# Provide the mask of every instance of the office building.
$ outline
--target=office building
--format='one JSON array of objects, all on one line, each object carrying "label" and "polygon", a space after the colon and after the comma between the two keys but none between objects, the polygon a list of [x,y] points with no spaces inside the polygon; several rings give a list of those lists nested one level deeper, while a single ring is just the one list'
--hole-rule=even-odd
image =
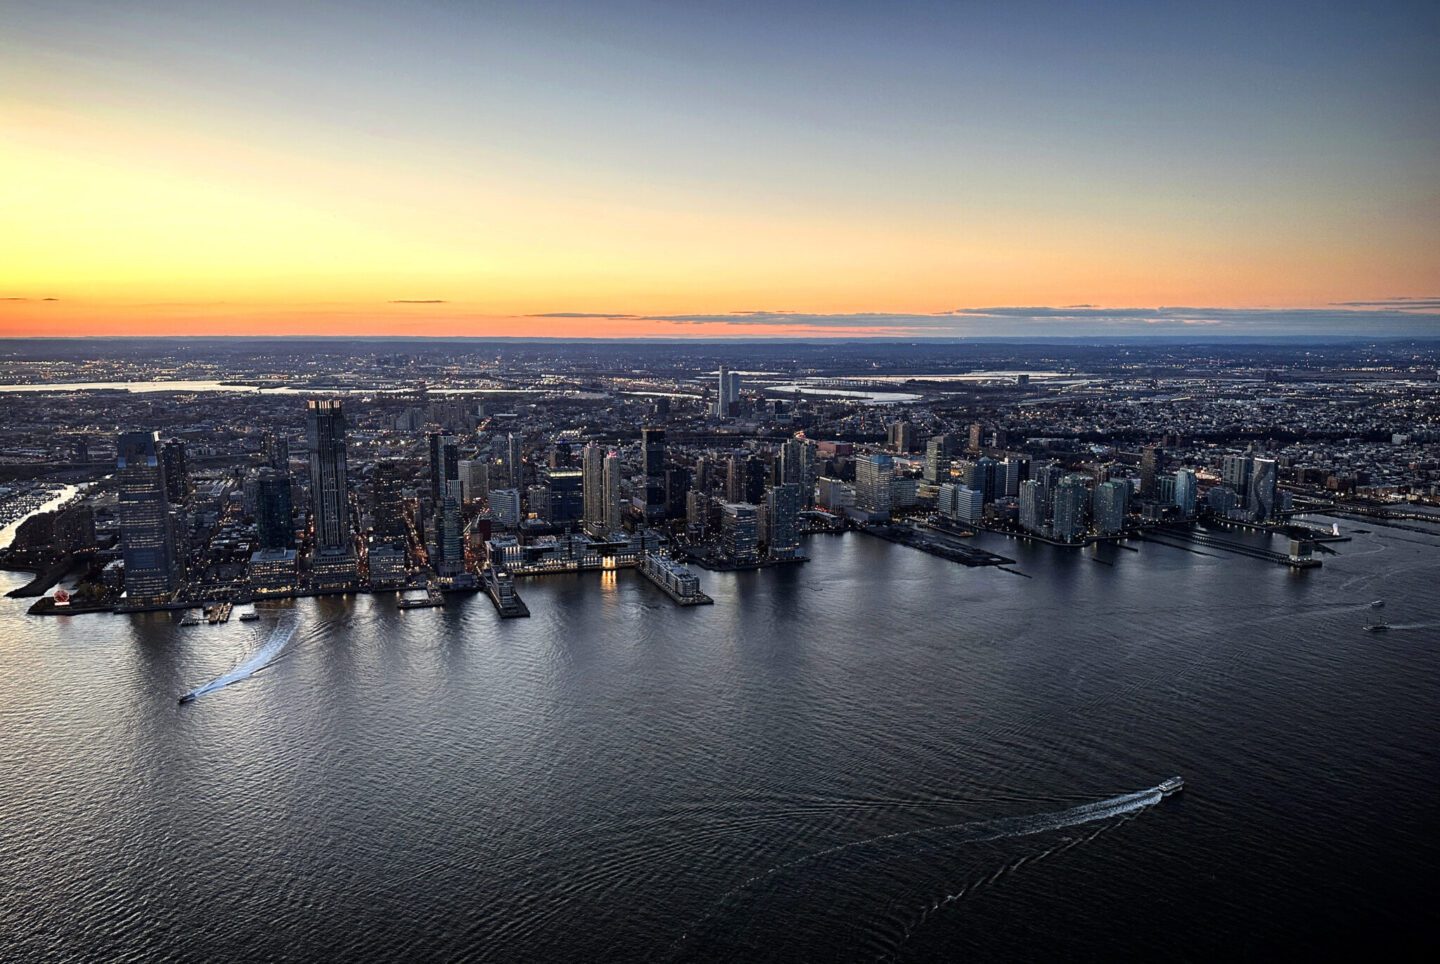
[{"label": "office building", "polygon": [[125,591],[131,602],[139,604],[165,601],[173,595],[179,584],[180,567],[167,497],[167,489],[158,432],[126,432],[117,439],[118,514],[120,522]]}]

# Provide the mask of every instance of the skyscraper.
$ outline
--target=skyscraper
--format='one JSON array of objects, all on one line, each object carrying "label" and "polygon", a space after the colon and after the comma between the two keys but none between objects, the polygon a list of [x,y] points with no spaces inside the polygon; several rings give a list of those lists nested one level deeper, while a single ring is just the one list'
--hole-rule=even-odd
[{"label": "skyscraper", "polygon": [[291,483],[290,476],[265,465],[257,471],[256,521],[258,543],[260,551],[291,549],[295,546]]},{"label": "skyscraper", "polygon": [[583,522],[585,505],[583,481],[583,470],[569,469],[550,469],[545,476],[549,495],[548,520],[553,523],[567,525],[572,523]]},{"label": "skyscraper", "polygon": [[608,452],[602,464],[604,526],[602,531],[607,534],[621,530],[623,526],[623,508],[620,495],[623,467],[617,452]]},{"label": "skyscraper", "polygon": [[931,437],[927,442],[923,474],[926,481],[938,485],[950,480],[951,462],[949,448],[950,437],[942,434]]},{"label": "skyscraper", "polygon": [[443,578],[452,579],[465,571],[463,516],[461,511],[460,486],[458,480],[447,483],[437,508],[437,557],[434,568],[437,574]]},{"label": "skyscraper", "polygon": [[587,530],[593,533],[604,531],[605,522],[604,499],[604,464],[605,450],[597,443],[592,441],[583,448],[581,459],[582,482],[584,505],[584,523]]},{"label": "skyscraper", "polygon": [[887,429],[887,443],[892,452],[899,454],[907,453],[914,447],[914,425],[905,419],[890,423]]},{"label": "skyscraper", "polygon": [[1140,469],[1140,493],[1143,498],[1156,498],[1158,494],[1157,485],[1157,477],[1164,472],[1166,459],[1164,449],[1157,445],[1150,445],[1143,448]]},{"label": "skyscraper", "polygon": [[800,485],[793,483],[784,483],[771,488],[767,494],[767,541],[769,554],[772,559],[792,559],[797,555],[799,546],[799,514],[801,507]]},{"label": "skyscraper", "polygon": [[856,463],[856,508],[878,518],[889,519],[891,507],[891,482],[894,474],[892,457],[882,453],[873,453],[861,457]]},{"label": "skyscraper", "polygon": [[781,447],[779,479],[780,483],[792,483],[800,486],[803,507],[813,506],[816,475],[815,468],[815,443],[809,439],[792,438],[785,441]]},{"label": "skyscraper", "polygon": [[752,504],[726,502],[721,505],[722,550],[734,563],[749,564],[758,560],[758,523],[756,506]]},{"label": "skyscraper", "polygon": [[1175,473],[1174,494],[1174,502],[1188,519],[1196,514],[1198,495],[1198,487],[1196,473],[1190,469],[1180,469]]},{"label": "skyscraper", "polygon": [[371,508],[373,529],[376,539],[386,543],[404,544],[408,533],[404,502],[404,471],[402,465],[395,461],[376,462],[371,482],[372,504]]},{"label": "skyscraper", "polygon": [[1277,464],[1275,460],[1267,458],[1254,458],[1247,507],[1252,518],[1258,521],[1269,521],[1275,517],[1277,498]]},{"label": "skyscraper", "polygon": [[1055,491],[1052,533],[1056,539],[1068,542],[1076,541],[1084,534],[1086,526],[1085,511],[1088,494],[1083,476],[1072,474],[1063,477]]},{"label": "skyscraper", "polygon": [[279,430],[271,429],[264,434],[262,445],[262,453],[266,463],[271,467],[283,472],[289,472],[289,442],[285,434]]},{"label": "skyscraper", "polygon": [[461,487],[460,492],[462,503],[474,503],[483,501],[488,498],[489,488],[489,465],[482,459],[461,459],[458,464],[458,478]]},{"label": "skyscraper", "polygon": [[522,488],[524,483],[524,468],[522,446],[523,438],[513,433],[507,434],[504,461],[506,474],[509,487],[518,490]]},{"label": "skyscraper", "polygon": [[741,383],[739,374],[728,370],[727,366],[721,365],[718,372],[717,396],[713,413],[716,417],[723,418],[736,414],[738,407]]},{"label": "skyscraper", "polygon": [[190,485],[186,447],[184,442],[178,438],[172,438],[162,443],[161,456],[165,472],[166,497],[171,504],[182,504],[190,492]]},{"label": "skyscraper", "polygon": [[1103,535],[1119,534],[1125,527],[1129,504],[1130,486],[1128,482],[1116,481],[1105,481],[1096,488],[1094,498],[1096,530]]},{"label": "skyscraper", "polygon": [[642,442],[645,482],[644,513],[647,524],[656,524],[666,517],[666,492],[665,465],[667,454],[665,428],[648,426],[642,429]]},{"label": "skyscraper", "polygon": [[126,593],[133,603],[165,602],[178,587],[179,566],[166,493],[166,483],[158,436],[156,432],[126,432],[117,441],[118,512],[121,525],[121,543]]},{"label": "skyscraper", "polygon": [[430,501],[437,511],[448,489],[448,483],[459,480],[459,450],[458,443],[454,436],[443,432],[429,432],[427,438],[428,442],[430,469]]},{"label": "skyscraper", "polygon": [[307,401],[307,439],[310,450],[310,478],[316,548],[322,552],[347,553],[352,551],[349,517],[346,446],[346,425],[341,401],[336,399],[313,399]]}]

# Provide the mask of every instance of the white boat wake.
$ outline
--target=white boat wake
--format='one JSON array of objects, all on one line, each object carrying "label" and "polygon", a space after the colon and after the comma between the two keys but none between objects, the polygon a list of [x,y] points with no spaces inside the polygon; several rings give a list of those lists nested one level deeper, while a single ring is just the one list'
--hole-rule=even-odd
[{"label": "white boat wake", "polygon": [[297,619],[284,617],[276,626],[264,643],[251,655],[225,674],[188,692],[179,699],[179,703],[188,703],[248,678],[274,661],[293,637],[297,627]]},{"label": "white boat wake", "polygon": [[1060,811],[983,821],[971,821],[886,834],[826,848],[773,867],[744,881],[721,896],[708,914],[681,936],[672,949],[672,957],[685,954],[687,939],[695,932],[703,932],[706,924],[718,917],[732,900],[790,872],[850,851],[931,851],[935,849],[1052,832],[1135,813],[1158,804],[1178,786],[1172,784],[1173,779],[1156,786],[1083,804]]}]

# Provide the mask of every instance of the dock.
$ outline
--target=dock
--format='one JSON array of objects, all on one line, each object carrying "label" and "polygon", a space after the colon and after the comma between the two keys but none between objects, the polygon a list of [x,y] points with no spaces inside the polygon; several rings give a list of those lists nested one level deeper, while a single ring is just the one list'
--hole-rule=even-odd
[{"label": "dock", "polygon": [[397,608],[403,610],[423,608],[436,608],[445,606],[445,596],[437,590],[432,589],[423,597],[401,598],[397,603]]},{"label": "dock", "polygon": [[935,527],[920,528],[913,526],[890,524],[861,528],[862,532],[894,543],[911,547],[926,553],[971,567],[1012,565],[1015,560],[960,542],[957,536]]}]

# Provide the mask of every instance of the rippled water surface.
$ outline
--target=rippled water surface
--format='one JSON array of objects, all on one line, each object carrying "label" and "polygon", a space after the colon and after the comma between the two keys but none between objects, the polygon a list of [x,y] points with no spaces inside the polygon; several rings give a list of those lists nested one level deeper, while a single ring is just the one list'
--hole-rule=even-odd
[{"label": "rippled water surface", "polygon": [[[764,573],[702,574],[716,606],[680,609],[634,573],[548,577],[519,585],[534,617],[501,622],[481,596],[438,610],[396,611],[392,595],[300,600],[254,623],[180,628],[169,616],[26,618],[21,600],[0,602],[0,957],[26,959],[866,960],[1251,958],[1427,938],[1436,888],[1440,787],[1440,538],[1373,526],[1312,572],[1150,544],[1073,553],[984,537],[1027,575],[963,567],[860,535],[812,537],[807,566]],[[1394,632],[1363,633],[1381,596]],[[1178,773],[1187,789],[1162,799],[1153,787]],[[186,706],[178,696],[236,676]]]}]

